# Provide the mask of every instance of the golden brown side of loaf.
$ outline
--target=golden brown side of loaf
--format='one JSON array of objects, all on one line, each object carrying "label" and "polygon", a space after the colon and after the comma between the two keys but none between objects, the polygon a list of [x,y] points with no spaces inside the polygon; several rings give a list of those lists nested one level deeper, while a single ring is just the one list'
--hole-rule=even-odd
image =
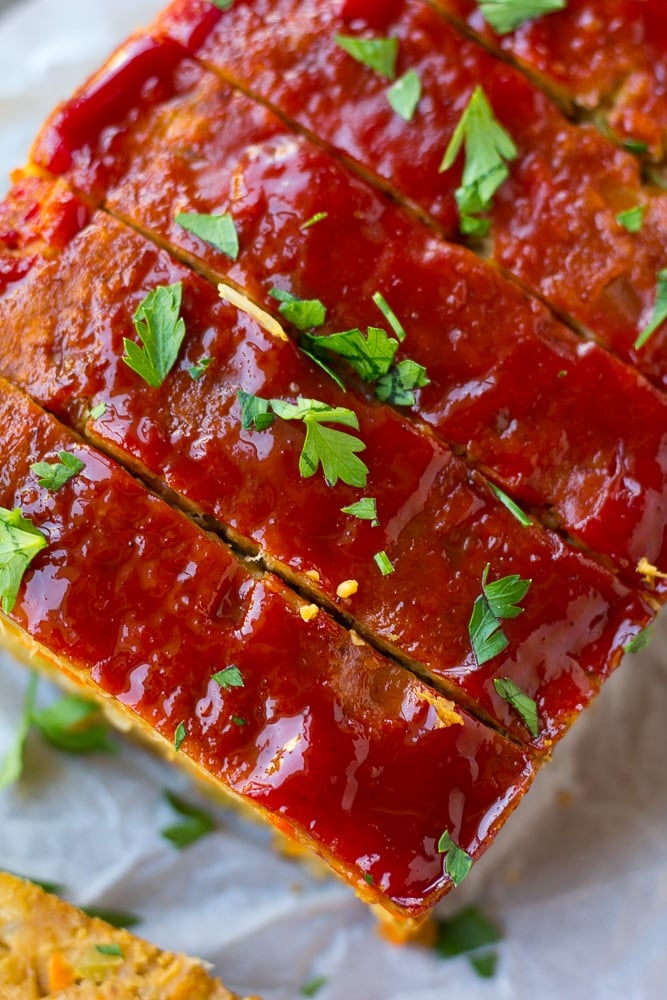
[{"label": "golden brown side of loaf", "polygon": [[4,1000],[31,1000],[35,998],[56,997],[60,1000],[215,1000],[240,1000],[217,979],[212,978],[197,961],[180,954],[166,952],[122,929],[116,929],[100,919],[89,917],[73,906],[44,891],[34,884],[0,872],[0,997]]}]

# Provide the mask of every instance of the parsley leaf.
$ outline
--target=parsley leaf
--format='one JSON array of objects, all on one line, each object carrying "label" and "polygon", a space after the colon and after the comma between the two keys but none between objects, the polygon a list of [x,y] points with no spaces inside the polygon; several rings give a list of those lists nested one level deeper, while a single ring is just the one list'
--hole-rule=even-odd
[{"label": "parsley leaf", "polygon": [[485,20],[498,34],[506,34],[527,21],[531,20],[545,14],[565,9],[568,0],[479,0],[478,6]]},{"label": "parsley leaf", "polygon": [[444,959],[449,959],[464,955],[481,978],[492,978],[496,971],[498,955],[491,947],[503,938],[497,927],[474,906],[469,906],[450,918],[436,922],[435,951]]},{"label": "parsley leaf", "polygon": [[100,721],[100,711],[97,705],[76,695],[65,695],[51,705],[32,714],[32,721],[46,740],[57,749],[70,753],[107,752],[116,752],[116,746],[109,738],[109,727]]},{"label": "parsley leaf", "polygon": [[112,927],[128,929],[141,923],[141,917],[132,913],[101,908],[94,908],[80,907],[83,913],[92,918],[96,918],[102,920],[107,923]]},{"label": "parsley leaf", "polygon": [[438,852],[445,855],[445,871],[452,881],[454,886],[458,886],[470,872],[473,862],[473,858],[457,845],[447,830],[441,836],[438,842],[437,848]]},{"label": "parsley leaf", "polygon": [[307,230],[321,221],[325,220],[328,216],[328,212],[324,211],[321,211],[316,213],[312,216],[305,222],[300,227],[302,231]]},{"label": "parsley leaf", "polygon": [[383,576],[387,576],[395,572],[395,569],[389,558],[384,550],[382,550],[374,555],[374,560],[380,571]]},{"label": "parsley leaf", "polygon": [[531,526],[531,520],[523,511],[507,494],[494,484],[489,481],[489,486],[491,490],[497,498],[513,515],[522,526],[527,527]]},{"label": "parsley leaf", "polygon": [[178,725],[174,737],[174,748],[175,752],[179,752],[188,735],[188,731],[185,722],[181,721]]},{"label": "parsley leaf", "polygon": [[390,105],[395,112],[407,122],[411,121],[421,98],[422,92],[422,85],[420,77],[416,70],[410,70],[394,82],[387,92],[387,98]]},{"label": "parsley leaf", "polygon": [[59,459],[56,463],[40,462],[34,463],[29,467],[37,475],[39,485],[54,492],[58,490],[85,468],[85,464],[75,456],[65,451],[59,451]]},{"label": "parsley leaf", "polygon": [[465,163],[461,185],[455,195],[463,221],[474,230],[476,224],[487,228],[485,220],[474,220],[469,218],[490,209],[492,197],[510,174],[505,163],[517,157],[517,150],[509,134],[496,119],[482,87],[477,85],[455,129],[440,166],[440,171],[447,171],[454,163],[465,143]]},{"label": "parsley leaf", "polygon": [[89,413],[90,419],[96,420],[102,417],[106,413],[107,405],[105,402],[100,402],[91,409]]},{"label": "parsley leaf", "polygon": [[303,300],[286,291],[276,288],[272,288],[269,294],[281,303],[279,310],[282,315],[300,331],[322,326],[326,319],[326,308],[320,300]]},{"label": "parsley leaf", "polygon": [[303,997],[313,997],[325,986],[328,981],[328,977],[324,976],[318,976],[303,985],[300,992]]},{"label": "parsley leaf", "polygon": [[253,421],[258,430],[270,425],[266,421],[272,415],[269,411],[284,420],[302,420],[306,428],[306,435],[299,462],[299,470],[302,477],[307,478],[313,475],[321,464],[326,481],[331,486],[335,486],[339,479],[351,486],[362,488],[366,486],[368,468],[356,455],[366,447],[362,441],[352,435],[324,426],[328,423],[334,423],[358,429],[358,419],[354,411],[341,407],[334,408],[318,400],[299,398],[296,403],[278,399],[265,400],[239,392],[243,418],[249,427]]},{"label": "parsley leaf", "polygon": [[244,687],[244,682],[241,672],[234,664],[212,675],[212,678],[222,689],[227,690],[237,687]]},{"label": "parsley leaf", "polygon": [[248,430],[253,427],[257,430],[264,430],[271,426],[275,419],[275,415],[270,412],[271,405],[269,400],[248,393],[242,390],[238,390],[237,397],[241,405],[242,419],[242,429]]},{"label": "parsley leaf", "polygon": [[230,214],[212,215],[193,213],[180,213],[175,216],[176,223],[186,230],[215,248],[233,260],[237,260],[239,253],[239,242],[238,235],[233,218]]},{"label": "parsley leaf", "polygon": [[413,406],[416,401],[414,390],[430,384],[425,367],[410,359],[405,359],[392,368],[376,382],[376,395],[380,400],[403,406]]},{"label": "parsley leaf", "polygon": [[374,39],[363,39],[351,36],[336,35],[335,40],[337,44],[357,61],[390,80],[395,80],[395,66],[398,54],[399,42],[398,38]]},{"label": "parsley leaf", "polygon": [[140,348],[136,343],[125,338],[124,343],[125,354],[122,360],[149,385],[156,388],[160,386],[175,363],[182,342],[185,335],[185,325],[180,313],[182,298],[182,282],[167,286],[160,286],[150,291],[136,311],[133,322],[144,347]]},{"label": "parsley leaf", "polygon": [[622,145],[624,149],[638,155],[642,155],[648,151],[648,145],[645,141],[628,138],[623,140]]},{"label": "parsley leaf", "polygon": [[213,6],[217,8],[222,11],[226,11],[232,7],[235,0],[210,0]]},{"label": "parsley leaf", "polygon": [[653,316],[650,322],[639,334],[634,344],[635,350],[638,350],[644,346],[652,335],[664,321],[667,317],[667,269],[663,269],[658,273],[657,278],[658,283]]},{"label": "parsley leaf", "polygon": [[23,576],[31,562],[39,552],[48,545],[46,536],[28,519],[23,517],[20,508],[11,509],[0,508],[0,596],[2,609],[7,615],[13,610]]},{"label": "parsley leaf", "polygon": [[452,917],[437,922],[437,935],[435,945],[436,951],[444,958],[450,959],[469,952],[498,943],[502,939],[502,935],[496,926],[490,921],[475,906],[468,906]]},{"label": "parsley leaf", "polygon": [[376,498],[364,498],[346,507],[341,508],[341,512],[355,517],[361,520],[367,520],[371,521],[373,527],[377,527],[379,523],[377,515],[377,503]]},{"label": "parsley leaf", "polygon": [[635,654],[647,647],[653,635],[653,626],[649,625],[634,636],[624,648],[624,652],[632,654]]},{"label": "parsley leaf", "polygon": [[638,205],[633,208],[620,213],[616,217],[617,222],[630,233],[636,233],[641,230],[645,208],[643,205]]},{"label": "parsley leaf", "polygon": [[213,357],[204,357],[188,368],[188,373],[193,381],[198,381],[213,362]]},{"label": "parsley leaf", "polygon": [[214,829],[215,824],[211,816],[204,811],[188,803],[178,796],[168,791],[164,791],[165,797],[174,810],[182,817],[182,821],[168,827],[161,831],[161,835],[168,840],[179,850],[187,847]]},{"label": "parsley leaf", "polygon": [[499,696],[508,702],[520,717],[534,738],[539,735],[539,720],[536,702],[525,694],[510,677],[494,679],[494,687]]},{"label": "parsley leaf", "polygon": [[119,944],[115,943],[110,943],[108,944],[96,944],[95,948],[100,954],[122,958],[123,956],[122,950]]},{"label": "parsley leaf", "polygon": [[12,745],[0,763],[0,789],[5,789],[19,780],[23,767],[23,754],[25,743],[30,727],[34,705],[38,678],[34,673],[29,680],[23,707],[16,735]]},{"label": "parsley leaf", "polygon": [[368,327],[366,338],[358,328],[323,336],[314,336],[305,334],[301,342],[306,345],[307,353],[317,357],[322,351],[332,353],[344,358],[364,381],[373,382],[389,371],[399,344],[381,328]]},{"label": "parsley leaf", "polygon": [[487,564],[483,572],[482,581],[482,594],[475,600],[469,626],[469,633],[473,650],[479,666],[496,656],[507,647],[508,641],[500,625],[500,619],[517,617],[523,610],[515,603],[521,601],[531,585],[531,581],[522,579],[517,575],[510,575],[487,585],[487,579],[490,566]]},{"label": "parsley leaf", "polygon": [[372,300],[382,313],[400,342],[404,341],[406,337],[406,331],[391,307],[383,295],[378,291],[373,294]]}]

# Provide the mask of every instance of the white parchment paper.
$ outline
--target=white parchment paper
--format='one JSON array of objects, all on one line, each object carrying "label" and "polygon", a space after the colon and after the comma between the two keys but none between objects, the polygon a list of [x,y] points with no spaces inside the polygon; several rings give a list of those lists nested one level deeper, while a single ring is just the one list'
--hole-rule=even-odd
[{"label": "white parchment paper", "polygon": [[[73,758],[56,753],[32,733],[27,744],[25,776],[19,785],[0,794],[0,867],[61,883],[68,898],[81,905],[131,910],[143,917],[138,932],[161,945],[205,957],[233,990],[259,993],[267,1000],[297,1000],[303,984],[316,976],[327,976],[320,1000],[534,1000],[662,1000],[667,994],[667,621],[663,616],[651,647],[627,660],[539,775],[534,788],[464,885],[442,904],[443,917],[474,901],[504,929],[497,976],[489,982],[479,979],[464,958],[445,962],[424,949],[391,947],[377,936],[374,919],[348,889],[332,878],[318,879],[272,851],[267,832],[219,809],[217,831],[179,854],[158,832],[174,819],[160,792],[166,786],[198,801],[198,793],[170,768],[119,738],[119,755]],[[163,0],[19,0],[0,20],[0,189],[10,169],[23,162],[40,121],[135,27],[152,19]],[[25,671],[0,653],[0,754],[11,743],[27,687]],[[54,693],[42,682],[39,697],[47,703]]]}]

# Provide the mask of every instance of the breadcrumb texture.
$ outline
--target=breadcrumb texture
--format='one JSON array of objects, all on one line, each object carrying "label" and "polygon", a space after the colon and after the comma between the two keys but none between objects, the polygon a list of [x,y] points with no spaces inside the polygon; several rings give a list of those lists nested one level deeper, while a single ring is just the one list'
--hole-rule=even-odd
[{"label": "breadcrumb texture", "polygon": [[217,979],[211,978],[197,961],[183,955],[166,952],[124,930],[114,928],[100,919],[88,917],[73,906],[45,892],[34,884],[0,872],[0,997],[4,1000],[31,1000],[35,998],[56,997],[62,1000],[215,1000],[240,1000]]}]

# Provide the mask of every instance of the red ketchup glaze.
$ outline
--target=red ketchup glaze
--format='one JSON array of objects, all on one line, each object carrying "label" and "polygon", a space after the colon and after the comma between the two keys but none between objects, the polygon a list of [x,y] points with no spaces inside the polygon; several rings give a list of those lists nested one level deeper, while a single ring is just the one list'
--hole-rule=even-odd
[{"label": "red ketchup glaze", "polygon": [[[106,403],[105,415],[87,424],[87,431],[131,465],[147,470],[201,509],[264,548],[272,558],[301,574],[314,569],[320,578],[316,588],[368,630],[444,683],[461,701],[488,715],[521,739],[530,740],[523,722],[497,693],[492,681],[509,675],[540,706],[541,729],[531,745],[544,750],[561,735],[619,659],[623,647],[651,615],[640,598],[589,559],[538,528],[525,528],[489,494],[487,486],[444,446],[385,407],[370,405],[352,392],[343,394],[289,342],[273,341],[250,318],[220,303],[213,288],[130,230],[102,215],[56,259],[35,268],[18,294],[0,301],[0,322],[9,332],[2,362],[4,375],[19,382],[42,404],[71,422],[82,424],[92,404]],[[297,463],[304,436],[303,425],[278,420],[267,431],[242,431],[238,388],[266,397],[293,398],[298,394],[356,410],[370,474],[366,490],[327,485],[320,472],[305,481],[298,476]],[[124,337],[137,338],[130,319],[150,288],[181,279],[187,335],[179,361],[160,389],[151,389],[121,361]],[[509,648],[479,668],[470,646],[468,623],[487,563],[492,580],[514,573],[533,580],[523,615],[505,623]],[[379,527],[341,513],[341,509],[364,496],[377,496]],[[357,580],[359,592],[346,601],[336,597],[336,587],[345,580]],[[384,549],[396,571],[382,577],[372,556]],[[196,383],[187,369],[205,356],[215,360]],[[53,310],[51,288],[59,288],[58,311]]]},{"label": "red ketchup glaze", "polygon": [[[277,308],[268,291],[276,284],[303,298],[320,298],[328,307],[326,332],[385,323],[371,296],[381,289],[403,321],[408,335],[400,353],[425,365],[431,384],[420,392],[416,412],[445,439],[461,446],[524,505],[552,508],[560,524],[592,548],[611,556],[634,584],[641,557],[667,571],[667,480],[667,400],[599,347],[579,341],[546,309],[468,251],[441,242],[307,139],[292,134],[273,114],[189,63],[175,77],[175,92],[167,102],[132,111],[132,126],[104,161],[107,206],[245,288],[269,310]],[[241,235],[241,252],[237,264],[175,223],[178,211],[231,212]],[[78,188],[94,192],[103,152],[90,141],[70,173]],[[328,218],[304,230],[303,223],[325,208]]]},{"label": "red ketchup glaze", "polygon": [[445,11],[465,19],[468,25],[525,65],[543,76],[547,86],[551,85],[586,108],[599,109],[620,139],[646,142],[654,159],[664,158],[667,132],[667,22],[663,0],[569,0],[564,10],[531,20],[505,35],[497,37],[486,23],[476,4],[466,0],[435,0]]},{"label": "red ketchup glaze", "polygon": [[[422,916],[451,885],[435,845],[445,829],[466,852],[478,856],[529,785],[535,768],[525,753],[462,712],[459,724],[443,725],[436,712],[447,713],[448,704],[407,673],[366,647],[355,646],[349,634],[323,614],[307,625],[299,617],[296,598],[273,578],[253,579],[224,546],[151,494],[108,458],[87,447],[16,391],[0,382],[0,440],[4,459],[0,477],[0,506],[20,507],[50,542],[26,572],[11,618],[43,648],[47,662],[63,658],[65,672],[92,692],[117,700],[172,746],[179,722],[185,722],[188,733],[180,751],[228,788],[264,811],[268,820],[312,846],[371,901],[379,901],[402,916]],[[55,493],[39,487],[29,465],[36,460],[52,460],[64,449],[83,460],[86,469]],[[233,663],[241,671],[244,687],[224,690],[211,675]]]},{"label": "red ketchup glaze", "polygon": [[[665,266],[664,246],[667,242],[667,196],[643,193],[636,159],[613,146],[591,127],[568,124],[554,104],[520,73],[457,32],[432,6],[404,1],[402,13],[383,32],[400,40],[397,74],[414,68],[421,77],[424,93],[414,119],[408,124],[390,109],[386,94],[388,81],[344,52],[335,42],[335,34],[349,27],[332,6],[309,0],[239,0],[217,23],[197,54],[200,59],[235,80],[353,160],[377,182],[390,187],[425,210],[449,238],[458,238],[458,213],[453,195],[460,182],[463,157],[444,175],[437,171],[454,129],[475,86],[482,84],[497,118],[511,134],[520,152],[491,213],[494,258],[663,388],[667,383],[667,333],[663,327],[640,351],[632,346],[654,310],[657,272]],[[641,202],[648,205],[647,219],[640,233],[628,234],[615,219],[618,213]],[[166,33],[176,31],[177,7],[155,26]]]}]

